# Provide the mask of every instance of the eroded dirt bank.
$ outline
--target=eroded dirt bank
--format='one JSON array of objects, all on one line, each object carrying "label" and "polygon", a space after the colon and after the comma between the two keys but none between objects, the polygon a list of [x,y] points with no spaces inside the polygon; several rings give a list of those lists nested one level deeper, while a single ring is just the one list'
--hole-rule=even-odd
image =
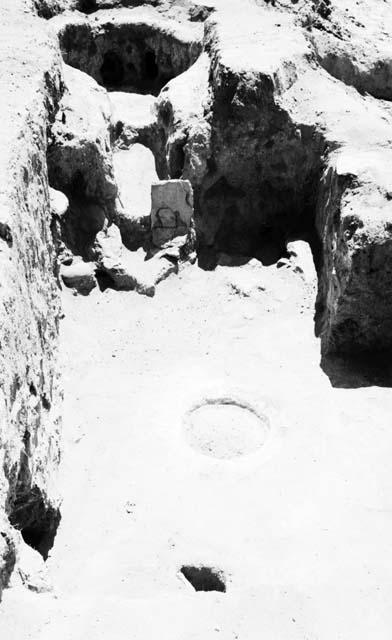
[{"label": "eroded dirt bank", "polygon": [[56,280],[57,266],[55,245],[52,238],[46,160],[48,125],[53,119],[62,92],[61,61],[57,44],[39,20],[23,12],[22,2],[1,8],[2,32],[8,35],[1,40],[1,105],[2,127],[0,172],[1,176],[0,199],[1,322],[0,479],[0,592],[7,584],[18,557],[18,550],[23,543],[22,537],[46,555],[52,544],[59,520],[59,498],[55,481],[60,455],[59,442],[62,410],[58,360],[58,335],[60,311],[59,289]]}]

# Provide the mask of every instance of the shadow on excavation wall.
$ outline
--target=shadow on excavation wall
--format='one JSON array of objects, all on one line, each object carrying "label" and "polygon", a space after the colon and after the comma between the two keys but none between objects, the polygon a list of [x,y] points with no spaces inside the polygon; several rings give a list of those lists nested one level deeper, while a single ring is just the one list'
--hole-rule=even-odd
[{"label": "shadow on excavation wall", "polygon": [[339,355],[333,354],[322,357],[320,364],[321,368],[328,377],[332,386],[336,388],[356,389],[356,388],[376,386],[381,387],[392,387],[392,351],[385,351],[381,353],[374,352],[372,353],[364,353],[356,355]]}]

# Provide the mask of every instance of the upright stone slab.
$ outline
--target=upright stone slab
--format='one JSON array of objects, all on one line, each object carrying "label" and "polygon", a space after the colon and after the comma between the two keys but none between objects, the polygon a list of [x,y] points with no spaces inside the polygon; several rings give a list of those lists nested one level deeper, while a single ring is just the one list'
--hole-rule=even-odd
[{"label": "upright stone slab", "polygon": [[189,181],[179,179],[160,181],[152,184],[151,193],[152,198],[151,219],[152,241],[155,247],[161,247],[166,243],[178,236],[183,236],[188,234],[192,227],[193,211],[193,192],[192,187]]}]

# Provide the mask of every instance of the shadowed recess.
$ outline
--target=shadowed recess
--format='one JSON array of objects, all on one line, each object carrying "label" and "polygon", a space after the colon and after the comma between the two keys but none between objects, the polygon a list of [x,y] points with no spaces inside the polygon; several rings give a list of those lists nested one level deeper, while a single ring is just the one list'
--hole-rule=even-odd
[{"label": "shadowed recess", "polygon": [[9,521],[14,528],[20,531],[25,543],[40,553],[44,560],[48,559],[49,552],[53,546],[61,518],[60,510],[51,504],[42,490],[34,484],[29,466],[30,448],[30,437],[27,431],[24,438],[25,449],[21,454],[21,459],[19,469],[15,481],[10,483],[7,501],[7,510]]},{"label": "shadowed recess", "polygon": [[201,567],[186,565],[181,568],[181,572],[186,579],[196,591],[211,591],[226,592],[226,585],[224,581],[222,573],[210,567]]},{"label": "shadowed recess", "polygon": [[152,25],[130,20],[126,22],[106,21],[102,15],[99,29],[91,22],[78,23],[70,20],[59,33],[59,39],[64,62],[87,73],[109,90],[121,90],[127,92],[158,95],[162,88],[168,81],[184,72],[196,61],[201,52],[201,42],[195,34],[195,41],[190,43],[187,39],[182,40],[161,27],[158,23]]},{"label": "shadowed recess", "polygon": [[121,59],[117,53],[113,51],[107,51],[104,56],[103,63],[101,67],[101,72],[102,80],[105,86],[113,87],[117,87],[121,86],[124,80],[124,67],[123,63]]},{"label": "shadowed recess", "polygon": [[365,352],[354,354],[333,354],[324,355],[321,360],[320,366],[323,371],[328,377],[332,387],[344,389],[355,389],[374,386],[379,387],[392,387],[392,354],[390,350],[386,350],[382,352],[373,351],[373,353]]}]

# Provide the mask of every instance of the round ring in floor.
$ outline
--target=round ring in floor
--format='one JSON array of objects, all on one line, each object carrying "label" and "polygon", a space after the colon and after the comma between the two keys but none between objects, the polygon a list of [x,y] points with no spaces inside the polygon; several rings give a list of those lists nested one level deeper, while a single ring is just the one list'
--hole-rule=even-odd
[{"label": "round ring in floor", "polygon": [[194,406],[187,414],[185,421],[185,435],[188,443],[193,449],[201,454],[224,460],[239,458],[256,452],[264,445],[270,429],[270,423],[268,417],[262,414],[246,403],[229,398],[215,398],[206,400]]}]

